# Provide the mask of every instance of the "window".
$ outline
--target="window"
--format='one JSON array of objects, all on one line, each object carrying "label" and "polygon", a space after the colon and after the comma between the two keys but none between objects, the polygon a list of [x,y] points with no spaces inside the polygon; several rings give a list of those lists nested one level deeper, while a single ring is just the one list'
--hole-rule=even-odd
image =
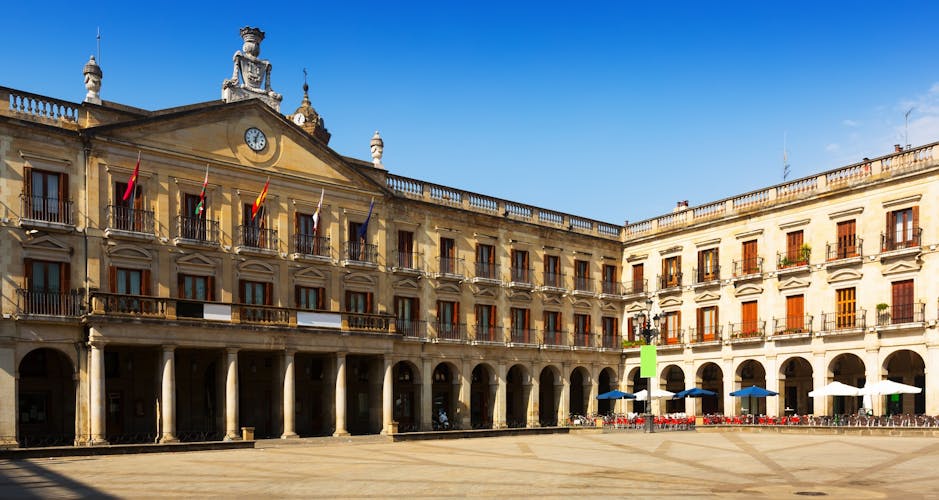
[{"label": "window", "polygon": [[550,287],[561,288],[562,286],[560,268],[560,257],[552,255],[544,255],[544,285]]},{"label": "window", "polygon": [[632,267],[632,293],[643,293],[645,290],[644,264],[633,264]]},{"label": "window", "polygon": [[191,194],[183,194],[183,212],[180,217],[180,235],[182,238],[202,241],[206,241],[206,216],[207,210],[203,210],[197,216],[196,211],[200,201],[199,195]]},{"label": "window", "polygon": [[742,251],[741,274],[744,275],[759,273],[760,272],[760,264],[758,254],[757,240],[742,242]]},{"label": "window", "polygon": [[475,308],[476,320],[476,336],[477,340],[496,341],[496,306],[487,304],[477,304]]},{"label": "window", "polygon": [[836,329],[852,328],[856,328],[856,292],[855,288],[836,289],[836,302],[835,325]]},{"label": "window", "polygon": [[306,310],[325,310],[325,300],[326,296],[324,287],[310,287],[297,285],[295,289],[296,308]]},{"label": "window", "polygon": [[715,306],[697,308],[697,335],[695,341],[700,342],[706,342],[718,340],[717,334],[718,324],[718,307]]},{"label": "window", "polygon": [[414,248],[414,233],[409,231],[398,230],[397,249],[397,266],[404,269],[415,269]]},{"label": "window", "polygon": [[575,268],[575,289],[583,291],[591,291],[590,282],[589,262],[582,260],[574,260]]},{"label": "window", "polygon": [[369,314],[373,312],[373,296],[372,292],[351,291],[346,291],[346,311],[349,312],[365,314]]},{"label": "window", "polygon": [[124,182],[116,182],[115,184],[111,220],[112,227],[119,230],[141,232],[144,227],[144,219],[142,190],[139,182],[135,184],[131,193],[127,200],[122,200],[128,188],[128,183]]},{"label": "window", "polygon": [[918,206],[894,211],[887,214],[887,233],[884,250],[886,251],[912,247],[920,245],[919,244]]},{"label": "window", "polygon": [[440,272],[446,274],[456,274],[456,254],[455,241],[451,238],[440,238],[439,244],[440,256]]},{"label": "window", "polygon": [[511,308],[511,333],[512,341],[519,343],[529,343],[532,341],[530,333],[530,310],[526,308]]},{"label": "window", "polygon": [[785,331],[782,333],[800,333],[806,331],[804,309],[804,295],[796,295],[786,297],[786,312]]},{"label": "window", "polygon": [[394,296],[394,302],[396,321],[396,330],[403,335],[411,337],[417,337],[424,332],[420,329],[419,316],[420,312],[419,305],[419,299],[414,297],[406,297]]},{"label": "window", "polygon": [[318,228],[314,231],[314,223],[312,214],[298,212],[295,215],[296,253],[308,255],[321,255],[321,247],[320,240],[317,236]]},{"label": "window", "polygon": [[580,346],[590,346],[590,316],[586,314],[574,314],[574,335],[575,345]]},{"label": "window", "polygon": [[602,317],[601,320],[603,347],[610,348],[619,347],[618,342],[618,318],[614,317]]},{"label": "window", "polygon": [[675,256],[663,259],[662,264],[663,265],[662,274],[661,288],[668,288],[678,286],[681,284],[681,274],[680,270],[681,266],[681,256]]},{"label": "window", "polygon": [[68,195],[68,175],[26,168],[23,175],[26,180],[24,198],[25,203],[24,212],[24,217],[51,222],[72,224],[69,208]]},{"label": "window", "polygon": [[201,276],[182,274],[178,274],[178,297],[184,299],[202,301],[210,301],[214,300],[214,276]]},{"label": "window", "polygon": [[364,223],[348,221],[347,259],[362,262],[374,262],[374,252],[369,243],[367,228]]},{"label": "window", "polygon": [[803,238],[803,230],[788,232],[786,238],[786,252],[782,267],[793,266],[803,266],[808,264],[808,256],[802,254]]},{"label": "window", "polygon": [[856,220],[842,221],[837,224],[836,254],[829,258],[838,259],[843,259],[857,256],[858,252],[856,234]]},{"label": "window", "polygon": [[741,318],[740,337],[747,337],[758,336],[760,333],[760,328],[758,316],[758,305],[757,301],[750,301],[741,303]]},{"label": "window", "polygon": [[681,343],[681,311],[672,311],[670,312],[665,312],[661,315],[660,326],[660,334],[662,337],[662,342],[666,344],[677,344]]},{"label": "window", "polygon": [[60,315],[65,314],[77,314],[76,303],[69,299],[66,293],[69,289],[70,267],[69,263],[62,263],[25,259],[24,263],[26,296],[25,295],[24,312],[31,314]]},{"label": "window", "polygon": [[543,315],[544,325],[544,340],[545,344],[554,345],[558,345],[562,342],[561,335],[562,331],[561,312],[557,311],[544,311]]},{"label": "window", "polygon": [[265,229],[266,223],[266,208],[262,205],[259,209],[254,218],[252,214],[253,203],[245,203],[243,209],[242,242],[244,246],[259,248],[267,248],[268,244],[268,235]]},{"label": "window", "polygon": [[460,339],[459,320],[459,303],[452,301],[437,301],[437,331],[438,337],[452,339]]},{"label": "window", "polygon": [[512,265],[511,273],[512,273],[511,281],[521,283],[531,283],[531,280],[529,266],[529,255],[528,251],[513,249],[511,253]]},{"label": "window", "polygon": [[891,286],[892,292],[891,320],[893,324],[908,323],[914,321],[914,295],[913,280],[902,280],[904,281],[893,282]]},{"label": "window", "polygon": [[634,343],[637,339],[636,325],[633,317],[629,316],[627,319],[626,332],[626,336],[627,340]]},{"label": "window", "polygon": [[602,270],[602,275],[603,293],[608,294],[620,294],[620,290],[618,284],[618,268],[614,265],[604,264]]},{"label": "window", "polygon": [[485,244],[477,244],[476,251],[476,276],[480,278],[491,279],[496,279],[495,260],[495,249],[493,245]]},{"label": "window", "polygon": [[[150,269],[141,270],[113,267],[109,267],[109,287],[113,294],[128,296],[150,296]],[[143,302],[137,299],[128,299],[124,297],[118,297],[115,305],[117,312],[132,313],[149,312],[153,305],[149,302]]]},{"label": "window", "polygon": [[718,279],[718,249],[712,248],[713,249],[702,250],[698,252],[698,274],[697,279],[699,283],[709,282]]}]

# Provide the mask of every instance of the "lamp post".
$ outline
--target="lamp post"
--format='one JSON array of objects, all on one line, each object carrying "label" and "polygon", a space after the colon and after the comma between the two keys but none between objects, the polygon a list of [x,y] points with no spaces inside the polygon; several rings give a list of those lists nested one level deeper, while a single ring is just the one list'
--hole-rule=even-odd
[{"label": "lamp post", "polygon": [[[634,317],[636,334],[642,338],[646,345],[651,346],[652,352],[655,352],[654,338],[659,335],[660,315],[652,315],[652,307],[653,301],[650,297],[646,303],[647,307],[645,311],[638,312]],[[655,373],[651,373],[647,379],[646,420],[646,432],[653,433],[655,427],[651,404],[653,394],[652,387]]]}]

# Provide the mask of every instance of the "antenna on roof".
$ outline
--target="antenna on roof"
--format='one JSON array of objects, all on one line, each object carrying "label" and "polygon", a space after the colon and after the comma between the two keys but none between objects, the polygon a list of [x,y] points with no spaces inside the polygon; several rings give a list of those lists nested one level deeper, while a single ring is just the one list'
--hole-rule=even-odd
[{"label": "antenna on roof", "polygon": [[783,162],[783,181],[786,181],[790,173],[790,165],[788,161],[787,140],[787,132],[784,132]]},{"label": "antenna on roof", "polygon": [[100,66],[101,59],[100,54],[101,36],[100,31],[100,27],[98,27],[97,30],[96,42],[97,46],[96,55],[97,62],[98,62]]},{"label": "antenna on roof", "polygon": [[908,137],[908,125],[909,117],[911,113],[915,108],[915,106],[914,106],[905,112],[905,136],[904,141],[905,147],[909,148],[910,146],[909,140]]}]

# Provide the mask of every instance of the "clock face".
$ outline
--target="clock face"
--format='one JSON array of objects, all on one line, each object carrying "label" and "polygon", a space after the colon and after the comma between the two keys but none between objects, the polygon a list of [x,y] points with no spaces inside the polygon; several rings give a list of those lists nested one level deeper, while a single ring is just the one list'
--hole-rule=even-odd
[{"label": "clock face", "polygon": [[253,151],[261,151],[266,147],[267,143],[266,137],[260,129],[253,127],[246,129],[245,136],[245,142]]},{"label": "clock face", "polygon": [[302,125],[306,122],[305,117],[302,113],[298,113],[294,115],[293,120],[295,124],[303,126]]}]

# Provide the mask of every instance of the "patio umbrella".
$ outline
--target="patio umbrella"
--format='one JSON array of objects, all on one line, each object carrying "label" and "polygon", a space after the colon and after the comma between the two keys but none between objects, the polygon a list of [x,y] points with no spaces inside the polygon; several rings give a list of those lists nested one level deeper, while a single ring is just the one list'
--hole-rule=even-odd
[{"label": "patio umbrella", "polygon": [[[652,399],[659,399],[670,398],[676,394],[666,390],[658,389],[654,388],[652,394]],[[644,390],[639,391],[634,394],[636,401],[645,401],[649,399],[647,390],[643,389]]]},{"label": "patio umbrella", "polygon": [[696,387],[692,387],[692,388],[681,391],[677,393],[676,392],[672,399],[678,399],[690,397],[717,396],[716,392],[711,391]]},{"label": "patio umbrella", "polygon": [[809,397],[846,396],[858,396],[860,389],[840,382],[835,381],[816,390],[810,391],[808,394]]},{"label": "patio umbrella", "polygon": [[771,391],[758,386],[753,385],[753,386],[736,391],[730,393],[731,396],[738,397],[761,397],[776,396],[779,394],[777,392]]},{"label": "patio umbrella", "polygon": [[917,394],[922,392],[922,388],[908,385],[888,380],[883,380],[866,386],[857,393],[860,395],[881,395],[904,394]]},{"label": "patio umbrella", "polygon": [[[613,390],[608,392],[600,394],[595,398],[600,399],[607,400],[628,399],[636,399],[635,395],[617,390]],[[625,412],[625,405],[622,411]],[[615,402],[614,404],[614,411],[615,409]]]}]

